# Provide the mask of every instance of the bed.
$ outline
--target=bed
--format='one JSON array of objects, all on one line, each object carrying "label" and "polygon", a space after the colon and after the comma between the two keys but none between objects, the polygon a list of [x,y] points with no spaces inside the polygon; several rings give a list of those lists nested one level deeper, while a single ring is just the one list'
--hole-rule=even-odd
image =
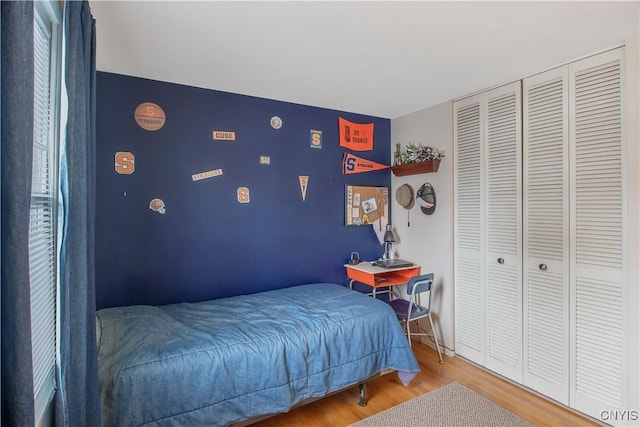
[{"label": "bed", "polygon": [[97,312],[99,374],[101,393],[101,413],[103,426],[162,426],[229,425],[235,423],[246,423],[265,415],[281,413],[305,402],[360,384],[381,373],[394,370],[405,385],[419,372],[419,367],[393,311],[388,304],[337,284],[316,283],[254,294],[195,303],[184,303],[161,306],[133,306],[102,309]]}]

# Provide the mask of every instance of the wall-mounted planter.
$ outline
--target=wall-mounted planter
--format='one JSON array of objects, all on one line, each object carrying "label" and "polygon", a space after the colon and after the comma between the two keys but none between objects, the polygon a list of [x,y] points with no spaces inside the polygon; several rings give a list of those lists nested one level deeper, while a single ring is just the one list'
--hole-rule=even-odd
[{"label": "wall-mounted planter", "polygon": [[412,163],[394,166],[390,167],[392,171],[395,176],[402,176],[425,173],[436,172],[438,171],[441,159],[434,159],[421,162]]}]

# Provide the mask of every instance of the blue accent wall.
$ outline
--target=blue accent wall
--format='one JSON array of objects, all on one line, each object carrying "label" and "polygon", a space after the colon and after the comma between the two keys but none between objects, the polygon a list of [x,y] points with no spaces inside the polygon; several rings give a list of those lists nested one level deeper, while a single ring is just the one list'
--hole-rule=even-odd
[{"label": "blue accent wall", "polygon": [[[98,308],[138,304],[163,304],[186,301],[192,302],[317,282],[347,283],[343,266],[352,251],[358,251],[364,260],[381,256],[382,249],[371,226],[345,228],[345,184],[391,186],[389,169],[345,176],[342,172],[342,157],[346,151],[338,142],[338,116],[357,123],[374,123],[374,150],[352,154],[383,164],[390,163],[390,120],[386,119],[113,74],[97,72],[97,147],[96,288]],[[134,112],[138,104],[152,102],[161,106],[166,115],[166,124],[157,131],[143,130],[135,121]],[[117,174],[114,167],[116,152],[132,152],[135,157],[135,171],[131,174]],[[214,130],[236,132],[236,141],[218,141],[211,138]],[[322,149],[311,148],[310,130],[322,130]],[[222,175],[193,182],[192,175],[222,168]],[[164,215],[151,210],[148,205],[153,198],[163,199],[166,207]],[[237,193],[239,187],[249,188],[250,203],[239,203]],[[309,176],[306,200],[302,199],[298,176]],[[278,131],[270,126],[270,117],[279,116],[284,123]],[[270,156],[270,165],[260,164],[260,156]]]}]

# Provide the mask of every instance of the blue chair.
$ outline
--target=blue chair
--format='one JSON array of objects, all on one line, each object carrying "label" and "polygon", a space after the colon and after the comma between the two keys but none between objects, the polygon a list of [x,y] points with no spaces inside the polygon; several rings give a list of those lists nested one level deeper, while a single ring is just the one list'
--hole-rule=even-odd
[{"label": "blue chair", "polygon": [[[440,364],[443,361],[439,344],[433,322],[430,309],[431,301],[431,292],[433,285],[434,273],[416,276],[410,279],[407,285],[407,293],[410,298],[408,301],[404,299],[394,299],[389,302],[396,314],[398,318],[406,326],[406,334],[411,347],[411,336],[429,336],[435,344],[438,352]],[[427,318],[429,322],[432,334],[427,332],[420,324],[419,319]],[[418,326],[418,332],[411,332],[410,324],[415,321]],[[421,296],[426,294],[426,305],[423,304]]]}]

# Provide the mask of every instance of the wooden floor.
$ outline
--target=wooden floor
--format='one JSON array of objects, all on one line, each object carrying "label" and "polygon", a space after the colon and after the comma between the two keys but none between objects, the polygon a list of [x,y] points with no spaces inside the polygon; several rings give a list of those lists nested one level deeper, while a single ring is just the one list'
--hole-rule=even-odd
[{"label": "wooden floor", "polygon": [[413,349],[422,371],[407,387],[403,386],[395,373],[385,375],[370,382],[366,390],[368,404],[365,408],[358,405],[358,386],[295,409],[288,413],[275,416],[255,424],[253,426],[266,427],[284,426],[291,427],[322,427],[327,426],[336,427],[345,426],[455,381],[538,426],[598,426],[594,422],[498,377],[479,367],[458,358],[444,357],[444,364],[439,364],[436,351],[425,345],[414,343]]}]

